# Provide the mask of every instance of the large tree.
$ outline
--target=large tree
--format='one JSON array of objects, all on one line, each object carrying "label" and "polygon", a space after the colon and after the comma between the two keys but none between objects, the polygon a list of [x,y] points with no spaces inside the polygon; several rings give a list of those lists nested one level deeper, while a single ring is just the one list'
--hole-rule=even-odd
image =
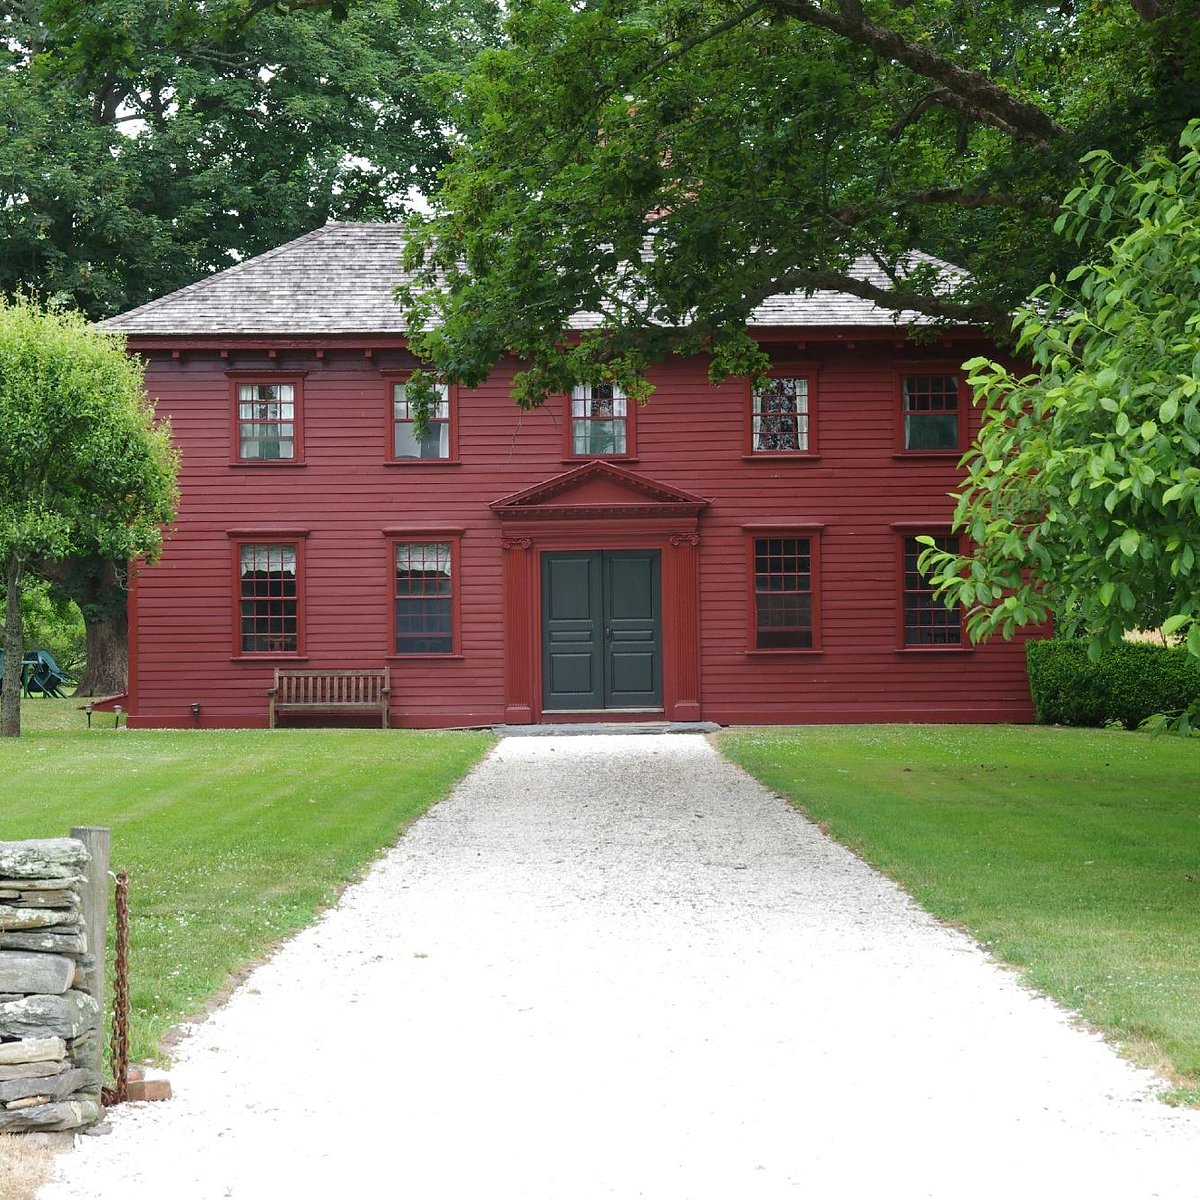
[{"label": "large tree", "polygon": [[494,38],[495,8],[490,0],[452,6],[436,0],[363,0],[353,5],[295,0],[270,3],[230,0],[18,0],[7,6],[0,60],[0,294],[33,289],[43,296],[62,296],[93,317],[112,315],[307,232],[328,220],[390,218],[402,212],[411,187],[427,188],[447,156],[446,128],[431,77],[442,69],[461,68],[481,45]]},{"label": "large tree", "polygon": [[967,363],[985,404],[981,437],[966,457],[967,475],[956,509],[955,524],[969,536],[970,552],[960,556],[928,551],[926,562],[947,601],[967,607],[969,632],[977,639],[1052,617],[1064,633],[1089,636],[1092,656],[1131,628],[1158,628],[1185,635],[1189,651],[1200,658],[1200,120],[1186,128],[1177,161],[1156,153],[1136,168],[1119,165],[1108,154],[1095,154],[1085,183],[1070,195],[1059,228],[1073,240],[1104,239],[1104,250],[1061,283],[1049,285],[1018,315],[1019,347],[1036,371],[1019,376],[983,358]]},{"label": "large tree", "polygon": [[[747,315],[766,295],[798,289],[837,288],[891,307],[1005,331],[1008,311],[1038,283],[1078,262],[1080,249],[1053,237],[1052,223],[1085,151],[1102,147],[1124,155],[1174,141],[1200,97],[1197,27],[1189,0],[993,0],[985,5],[941,0],[518,0],[510,9],[507,47],[479,55],[450,116],[462,135],[430,216],[415,222],[408,263],[420,273],[403,295],[421,352],[445,375],[474,383],[507,351],[530,364],[515,386],[518,400],[532,404],[587,372],[617,378],[638,395],[645,361],[677,350],[712,349],[717,372],[752,368],[758,361],[743,332]],[[954,283],[906,266],[905,254],[915,248],[958,263],[972,274]],[[580,310],[600,314],[602,327],[576,341],[562,337],[570,316]],[[884,281],[871,284],[847,270],[863,254],[884,268]]]},{"label": "large tree", "polygon": [[21,589],[25,573],[35,561],[61,562],[80,555],[120,563],[157,555],[164,525],[173,518],[176,464],[167,427],[156,424],[145,394],[141,362],[127,355],[121,339],[94,329],[79,314],[41,309],[28,301],[0,305],[0,554],[5,584],[4,683],[0,707],[0,735],[19,735],[22,640]]},{"label": "large tree", "polygon": [[[451,4],[443,0],[168,0],[17,0],[5,7],[0,58],[0,295],[25,292],[68,301],[95,318],[123,311],[335,219],[382,219],[402,213],[410,190],[429,187],[447,155],[447,128],[434,78],[441,70],[460,69],[480,47],[497,40],[497,8],[493,0]],[[124,563],[86,554],[32,566],[81,607],[88,627],[88,655],[83,687],[89,692],[121,691],[127,670]]]}]

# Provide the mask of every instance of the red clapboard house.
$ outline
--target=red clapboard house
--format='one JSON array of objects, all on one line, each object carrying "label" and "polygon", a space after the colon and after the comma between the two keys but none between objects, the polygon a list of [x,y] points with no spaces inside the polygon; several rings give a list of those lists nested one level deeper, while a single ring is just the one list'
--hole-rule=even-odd
[{"label": "red clapboard house", "polygon": [[960,615],[934,601],[914,565],[919,532],[949,540],[958,459],[978,424],[958,364],[991,347],[971,330],[946,329],[915,345],[900,318],[846,294],[779,296],[762,305],[750,325],[774,362],[769,382],[754,390],[744,378],[712,386],[703,359],[669,361],[653,370],[654,397],[640,408],[603,385],[581,384],[536,412],[521,412],[508,395],[514,363],[501,364],[483,387],[446,389],[427,437],[415,439],[404,391],[414,366],[391,291],[399,279],[400,231],[388,225],[336,223],[105,323],[147,360],[147,389],[171,424],[181,455],[181,507],[159,563],[136,571],[131,597],[130,726],[265,726],[275,669],[391,669],[390,724],[429,727],[607,719],[745,722],[1028,721],[1032,713],[1020,643],[969,644]]}]

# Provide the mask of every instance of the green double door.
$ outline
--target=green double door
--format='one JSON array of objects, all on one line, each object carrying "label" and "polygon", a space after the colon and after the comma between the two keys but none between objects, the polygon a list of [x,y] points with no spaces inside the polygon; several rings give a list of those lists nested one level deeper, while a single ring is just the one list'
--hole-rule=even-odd
[{"label": "green double door", "polygon": [[543,710],[660,709],[662,705],[660,559],[658,550],[557,551],[542,554]]}]

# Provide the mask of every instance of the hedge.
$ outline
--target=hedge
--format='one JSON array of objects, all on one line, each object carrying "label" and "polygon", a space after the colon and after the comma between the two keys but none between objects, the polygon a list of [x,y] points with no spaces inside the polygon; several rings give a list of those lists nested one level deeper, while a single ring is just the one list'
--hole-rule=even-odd
[{"label": "hedge", "polygon": [[1130,730],[1155,713],[1177,713],[1200,697],[1200,662],[1182,647],[1166,647],[1145,643],[1129,643],[1105,649],[1097,664],[1088,659],[1086,640],[1053,639],[1027,642],[1027,669],[1038,723],[1100,727],[1117,721]]}]

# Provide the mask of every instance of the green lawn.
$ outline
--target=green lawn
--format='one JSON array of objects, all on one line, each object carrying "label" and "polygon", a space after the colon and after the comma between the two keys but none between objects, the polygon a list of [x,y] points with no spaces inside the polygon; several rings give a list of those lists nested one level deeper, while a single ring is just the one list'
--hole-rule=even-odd
[{"label": "green lawn", "polygon": [[0,744],[0,841],[64,835],[72,825],[111,826],[113,833],[112,867],[130,872],[132,1057],[152,1057],[161,1035],[225,987],[232,973],[263,955],[270,946],[311,922],[313,915],[449,788],[493,743],[488,734],[366,730],[204,731],[116,731],[113,714],[95,714],[91,731],[73,702],[37,699],[22,702],[23,736]]},{"label": "green lawn", "polygon": [[937,917],[968,929],[999,958],[1021,968],[1027,981],[1062,1001],[1127,1048],[1133,1059],[1162,1069],[1177,1086],[1173,1099],[1200,1103],[1200,741],[1122,732],[993,726],[872,726],[729,731],[719,735],[720,749],[772,789],[789,798],[832,834],[896,880]]}]

